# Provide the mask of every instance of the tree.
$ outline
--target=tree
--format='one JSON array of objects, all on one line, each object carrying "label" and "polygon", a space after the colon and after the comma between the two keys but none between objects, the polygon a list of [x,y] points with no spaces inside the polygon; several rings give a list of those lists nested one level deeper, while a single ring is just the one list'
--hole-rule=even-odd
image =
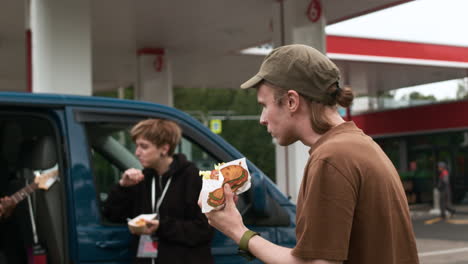
[{"label": "tree", "polygon": [[379,91],[378,93],[378,97],[383,98],[393,99],[395,95],[395,90],[392,90],[388,91]]},{"label": "tree", "polygon": [[457,99],[468,99],[468,88],[466,83],[467,81],[463,79],[461,81],[460,79],[457,85],[458,86],[457,91]]},{"label": "tree", "polygon": [[412,100],[422,100],[435,101],[437,100],[434,95],[424,95],[416,91],[412,92],[409,95],[405,96],[407,99]]}]

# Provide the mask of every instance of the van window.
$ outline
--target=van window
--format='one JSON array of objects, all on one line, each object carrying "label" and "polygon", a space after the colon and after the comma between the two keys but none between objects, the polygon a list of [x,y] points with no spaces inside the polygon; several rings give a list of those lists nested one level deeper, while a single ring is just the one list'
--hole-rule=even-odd
[{"label": "van window", "polygon": [[189,160],[195,163],[197,167],[201,170],[212,170],[215,164],[221,162],[205,151],[198,145],[187,139],[183,137],[179,146],[176,152],[183,153],[187,158]]},{"label": "van window", "polygon": [[112,186],[119,180],[123,171],[129,168],[142,168],[134,154],[135,145],[131,139],[130,134],[131,124],[89,123],[86,127],[89,147],[91,155],[91,164],[96,185],[96,189],[100,203],[107,199],[107,194]]},{"label": "van window", "polygon": [[[129,134],[133,124],[111,123],[86,123],[86,129],[91,159],[91,164],[93,171],[99,203],[101,203],[105,201],[112,186],[117,183],[124,171],[129,168],[136,168],[141,169],[141,165],[134,154],[135,149],[135,145]],[[189,160],[195,163],[200,170],[211,170],[214,164],[221,162],[197,144],[184,137],[175,152],[185,154]]]},{"label": "van window", "polygon": [[[130,167],[141,169],[141,166],[134,154],[135,149],[135,145],[130,135],[130,131],[135,123],[87,122],[85,124],[91,158],[91,165],[96,186],[96,191],[98,196],[99,208],[101,208],[102,203],[106,201],[110,190],[119,180],[123,172]],[[250,193],[248,192],[239,196],[237,206],[243,217],[245,222],[251,225],[272,226],[285,226],[289,225],[289,218],[283,208],[268,195],[264,198],[269,200],[272,207],[272,214],[267,217],[263,217],[258,215],[252,211],[252,198]],[[215,164],[222,162],[222,160],[213,155],[190,138],[184,135],[180,143],[175,152],[185,154],[188,160],[193,161],[200,170],[212,170]],[[116,225],[106,220],[102,214],[101,218],[102,224],[111,225]]]}]

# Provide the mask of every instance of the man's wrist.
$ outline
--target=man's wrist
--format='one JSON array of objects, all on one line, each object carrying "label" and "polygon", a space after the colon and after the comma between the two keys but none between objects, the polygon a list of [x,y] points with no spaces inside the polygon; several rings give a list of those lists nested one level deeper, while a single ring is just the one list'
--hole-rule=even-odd
[{"label": "man's wrist", "polygon": [[240,240],[239,245],[238,254],[250,261],[251,260],[255,259],[255,257],[249,250],[249,242],[254,236],[261,235],[257,232],[251,231],[252,230],[249,230],[245,231]]},{"label": "man's wrist", "polygon": [[245,232],[249,230],[249,229],[244,226],[245,227],[243,227],[234,233],[232,238],[236,243],[237,244],[239,245],[240,241],[242,237],[245,233]]},{"label": "man's wrist", "polygon": [[251,230],[246,230],[248,231],[245,231],[240,240],[239,244],[239,248],[244,251],[249,251],[248,245],[251,238],[257,235],[261,235],[257,232],[255,232]]}]

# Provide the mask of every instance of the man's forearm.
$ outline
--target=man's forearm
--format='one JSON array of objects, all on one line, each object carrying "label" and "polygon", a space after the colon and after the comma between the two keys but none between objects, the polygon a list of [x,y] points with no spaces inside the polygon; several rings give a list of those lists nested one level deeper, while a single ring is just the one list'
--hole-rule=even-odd
[{"label": "man's forearm", "polygon": [[250,252],[265,263],[270,264],[281,264],[285,263],[296,264],[340,264],[343,262],[338,262],[323,260],[313,259],[315,260],[304,260],[296,257],[291,254],[292,249],[276,245],[265,239],[259,236],[254,236],[249,240],[248,247]]},{"label": "man's forearm", "polygon": [[[234,200],[234,195],[229,185],[227,183],[224,187],[225,201],[226,201],[224,209],[216,210],[206,213],[209,223],[236,242],[236,244],[240,244],[241,239],[248,229],[244,224],[242,220],[242,217],[236,207]],[[276,245],[259,236],[252,236],[248,242],[247,246],[249,251],[259,259],[268,264],[282,263],[301,264],[340,264],[343,262],[336,262],[316,259],[314,260],[303,260],[292,255],[292,249]],[[201,208],[201,201],[198,202]]]}]

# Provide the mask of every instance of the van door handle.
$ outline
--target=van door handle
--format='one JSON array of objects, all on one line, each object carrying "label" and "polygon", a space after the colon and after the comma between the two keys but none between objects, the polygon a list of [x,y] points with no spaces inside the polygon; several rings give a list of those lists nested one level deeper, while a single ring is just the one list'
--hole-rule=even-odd
[{"label": "van door handle", "polygon": [[96,244],[97,247],[105,249],[115,249],[128,248],[129,246],[128,240],[115,240],[113,241],[97,241]]}]

